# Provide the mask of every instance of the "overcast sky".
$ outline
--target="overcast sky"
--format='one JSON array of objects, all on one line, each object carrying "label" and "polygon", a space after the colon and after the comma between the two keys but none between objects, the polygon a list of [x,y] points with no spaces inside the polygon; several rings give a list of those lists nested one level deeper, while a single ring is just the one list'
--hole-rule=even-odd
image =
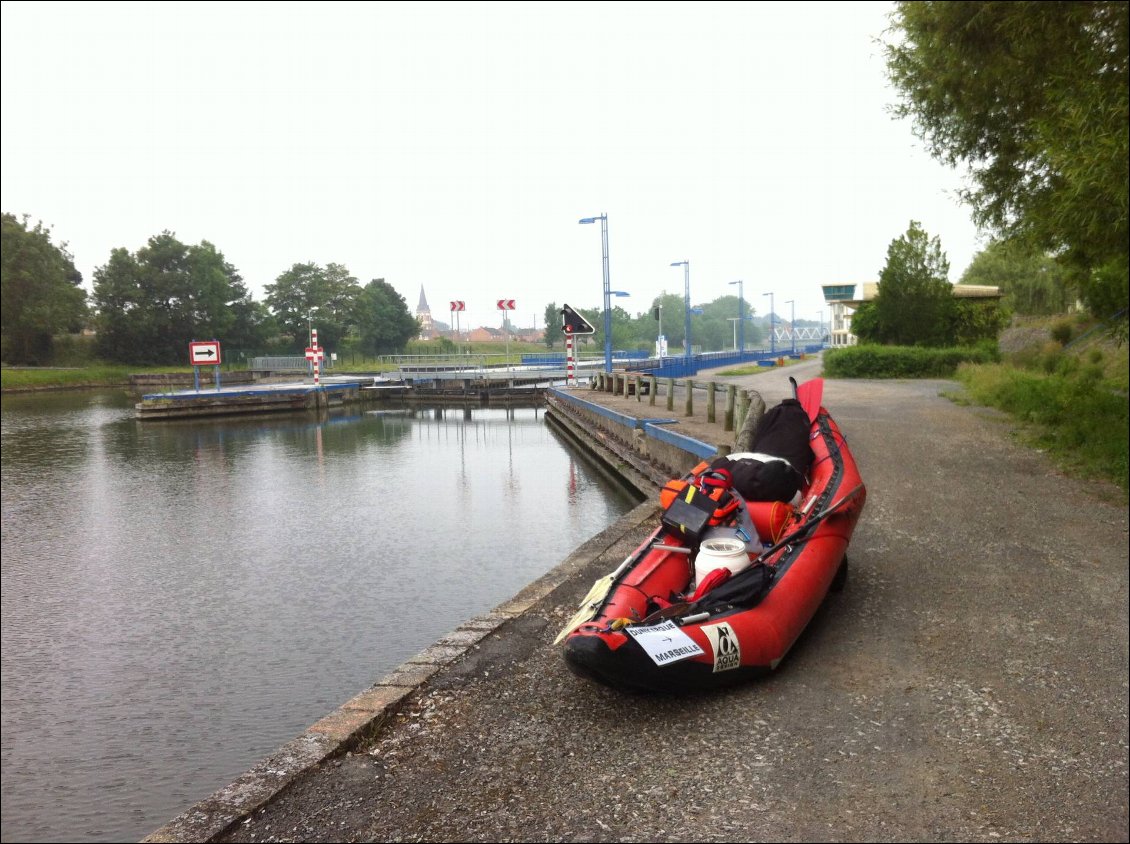
[{"label": "overcast sky", "polygon": [[737,292],[738,278],[757,313],[768,313],[770,291],[779,316],[815,319],[824,306],[821,284],[876,280],[890,245],[916,219],[947,253],[955,283],[983,242],[956,194],[963,176],[928,157],[908,121],[893,120],[879,39],[894,4],[882,2],[726,3],[64,3],[2,2],[2,210],[51,225],[56,242],[66,241],[88,289],[114,247],[134,252],[165,229],[187,244],[208,240],[237,268],[255,297],[295,262],[342,263],[362,284],[383,276],[415,311],[422,285],[435,318],[450,321],[450,300],[466,301],[460,325],[501,324],[498,298],[516,299],[515,324],[542,327],[547,302],[597,308],[602,302],[600,226],[577,225],[581,217],[608,214],[611,287],[631,294],[613,302],[637,314],[663,291],[683,295],[684,272],[670,263],[688,259],[693,304]]}]

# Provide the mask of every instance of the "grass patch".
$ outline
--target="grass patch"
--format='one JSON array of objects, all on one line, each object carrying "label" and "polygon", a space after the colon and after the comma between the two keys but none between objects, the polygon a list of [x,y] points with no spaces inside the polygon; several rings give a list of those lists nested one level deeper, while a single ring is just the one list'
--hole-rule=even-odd
[{"label": "grass patch", "polygon": [[130,375],[145,373],[190,372],[192,367],[144,367],[96,364],[82,367],[64,368],[0,368],[0,390],[11,391],[46,389],[82,388],[129,386]]},{"label": "grass patch", "polygon": [[724,370],[714,373],[715,375],[732,377],[753,375],[771,372],[782,367],[793,365],[800,363],[802,359],[795,359],[786,357],[778,360],[783,361],[772,366],[763,366],[757,365],[736,367],[736,368]]},{"label": "grass patch", "polygon": [[979,404],[998,408],[1010,414],[1021,424],[1021,436],[1027,443],[1046,450],[1067,471],[1084,478],[1100,478],[1114,482],[1126,493],[1130,487],[1130,444],[1128,438],[1130,415],[1124,374],[1119,374],[1117,365],[1114,378],[1107,376],[1103,361],[1060,354],[1056,358],[1061,363],[1049,365],[1046,350],[1030,369],[1005,363],[961,366],[956,376],[964,385],[970,398]]},{"label": "grass patch", "polygon": [[779,367],[746,366],[720,371],[714,374],[721,376],[726,376],[730,377],[754,375],[772,371]]},{"label": "grass patch", "polygon": [[90,366],[73,368],[0,369],[0,389],[5,391],[116,386],[127,386],[129,382],[129,375],[137,371],[135,368],[116,366]]}]

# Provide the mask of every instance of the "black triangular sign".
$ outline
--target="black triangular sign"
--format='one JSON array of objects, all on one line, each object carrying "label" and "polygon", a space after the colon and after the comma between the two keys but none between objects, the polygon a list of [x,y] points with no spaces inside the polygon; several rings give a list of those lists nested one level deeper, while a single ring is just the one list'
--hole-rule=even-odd
[{"label": "black triangular sign", "polygon": [[564,332],[576,335],[581,334],[593,334],[595,331],[594,327],[582,316],[565,303],[561,309],[562,319],[562,329]]}]

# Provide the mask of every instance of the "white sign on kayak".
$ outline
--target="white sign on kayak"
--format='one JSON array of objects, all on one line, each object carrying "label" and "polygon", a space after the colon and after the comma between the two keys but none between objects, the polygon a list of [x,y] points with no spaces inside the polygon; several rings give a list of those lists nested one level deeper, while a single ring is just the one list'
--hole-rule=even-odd
[{"label": "white sign on kayak", "polygon": [[641,627],[632,625],[623,629],[638,642],[655,664],[662,666],[705,653],[703,649],[675,624],[674,620],[668,620],[659,624]]}]

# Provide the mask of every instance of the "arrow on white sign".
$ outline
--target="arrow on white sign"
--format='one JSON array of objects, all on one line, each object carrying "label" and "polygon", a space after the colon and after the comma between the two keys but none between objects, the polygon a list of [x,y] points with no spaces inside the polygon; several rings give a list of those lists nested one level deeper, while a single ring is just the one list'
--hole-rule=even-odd
[{"label": "arrow on white sign", "polygon": [[192,342],[190,345],[190,365],[210,365],[219,364],[221,360],[220,353],[220,346],[219,342]]}]

